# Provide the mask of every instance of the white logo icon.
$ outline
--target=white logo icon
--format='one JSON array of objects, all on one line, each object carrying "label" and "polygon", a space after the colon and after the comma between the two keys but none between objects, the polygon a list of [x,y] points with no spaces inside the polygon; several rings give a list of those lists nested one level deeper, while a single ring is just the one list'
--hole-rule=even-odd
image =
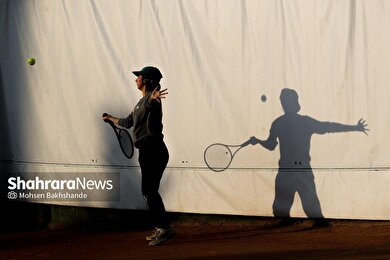
[{"label": "white logo icon", "polygon": [[17,193],[13,191],[9,191],[11,192],[8,192],[8,199],[12,199],[13,200],[17,198]]}]

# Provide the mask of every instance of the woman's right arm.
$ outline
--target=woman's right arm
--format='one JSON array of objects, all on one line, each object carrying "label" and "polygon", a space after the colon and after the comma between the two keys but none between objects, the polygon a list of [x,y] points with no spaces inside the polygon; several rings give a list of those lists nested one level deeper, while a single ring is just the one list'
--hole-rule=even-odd
[{"label": "woman's right arm", "polygon": [[109,120],[116,124],[126,128],[131,128],[133,125],[133,113],[132,113],[126,118],[118,118],[111,115],[103,116],[103,120]]}]

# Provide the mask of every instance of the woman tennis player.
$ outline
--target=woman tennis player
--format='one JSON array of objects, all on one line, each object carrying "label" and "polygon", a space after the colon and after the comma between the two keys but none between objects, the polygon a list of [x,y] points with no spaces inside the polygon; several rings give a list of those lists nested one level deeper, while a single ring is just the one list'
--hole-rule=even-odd
[{"label": "woman tennis player", "polygon": [[160,181],[169,159],[169,154],[166,146],[163,140],[162,107],[161,100],[168,94],[167,89],[160,90],[160,82],[162,75],[157,67],[148,66],[139,71],[132,71],[137,77],[135,81],[138,89],[142,92],[142,97],[133,110],[127,118],[119,118],[109,115],[103,117],[103,120],[110,120],[116,124],[126,128],[133,127],[134,139],[134,146],[139,149],[139,163],[141,168],[142,180],[142,193],[151,213],[156,229],[152,234],[145,238],[150,241],[149,245],[154,246],[162,243],[170,238],[175,234],[174,230],[170,227],[163,202],[159,192]]}]

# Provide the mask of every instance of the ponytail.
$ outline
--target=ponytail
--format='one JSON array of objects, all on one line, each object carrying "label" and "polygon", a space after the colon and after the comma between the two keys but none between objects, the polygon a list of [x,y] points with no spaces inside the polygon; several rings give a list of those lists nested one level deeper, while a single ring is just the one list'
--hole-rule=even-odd
[{"label": "ponytail", "polygon": [[161,81],[159,80],[155,80],[145,79],[144,82],[146,86],[146,91],[151,91],[156,90],[154,89],[160,90],[161,86],[159,82]]}]

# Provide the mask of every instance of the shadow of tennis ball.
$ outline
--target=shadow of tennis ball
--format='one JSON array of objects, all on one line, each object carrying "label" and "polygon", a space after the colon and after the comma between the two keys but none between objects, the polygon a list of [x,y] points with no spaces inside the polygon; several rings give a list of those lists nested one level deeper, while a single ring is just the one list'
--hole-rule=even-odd
[{"label": "shadow of tennis ball", "polygon": [[265,95],[262,95],[261,97],[261,101],[264,102],[266,102],[267,98]]}]

